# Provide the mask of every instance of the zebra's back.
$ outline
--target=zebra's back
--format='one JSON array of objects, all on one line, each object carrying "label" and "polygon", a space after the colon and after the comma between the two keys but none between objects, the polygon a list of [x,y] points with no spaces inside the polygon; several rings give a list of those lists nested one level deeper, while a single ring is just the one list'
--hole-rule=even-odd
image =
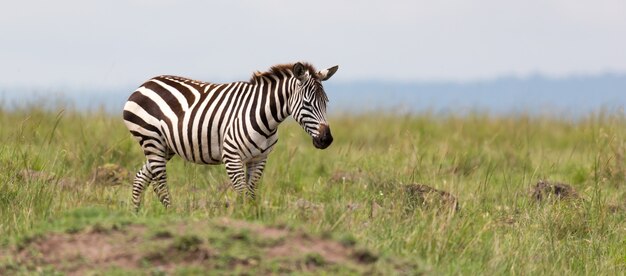
[{"label": "zebra's back", "polygon": [[[227,123],[222,117],[226,116],[219,107],[225,104],[227,99],[233,97],[227,88],[233,84],[213,84],[176,76],[158,76],[147,81],[132,94],[125,105],[123,115],[126,125],[131,132],[139,141],[145,151],[161,151],[167,156],[177,154],[188,161],[203,164],[220,164],[221,160],[223,132]],[[159,145],[167,145],[167,148],[159,148]]]}]

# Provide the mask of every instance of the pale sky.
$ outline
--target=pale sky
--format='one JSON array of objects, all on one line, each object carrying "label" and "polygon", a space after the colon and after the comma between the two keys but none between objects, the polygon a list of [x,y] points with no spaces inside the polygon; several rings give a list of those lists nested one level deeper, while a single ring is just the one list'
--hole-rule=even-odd
[{"label": "pale sky", "polygon": [[156,74],[175,74],[208,81],[246,80],[256,70],[265,70],[274,64],[297,61],[309,61],[320,69],[339,64],[340,70],[332,79],[343,81],[370,80],[392,80],[409,81],[432,80],[467,81],[487,79],[503,76],[524,76],[539,74],[555,77],[586,74],[626,73],[626,0],[534,0],[512,1],[482,0],[473,1],[421,0],[391,1],[279,1],[197,1],[131,0],[94,1],[74,0],[40,1],[19,0],[2,2],[0,10],[0,86],[52,87],[56,86],[103,87],[139,84]]}]

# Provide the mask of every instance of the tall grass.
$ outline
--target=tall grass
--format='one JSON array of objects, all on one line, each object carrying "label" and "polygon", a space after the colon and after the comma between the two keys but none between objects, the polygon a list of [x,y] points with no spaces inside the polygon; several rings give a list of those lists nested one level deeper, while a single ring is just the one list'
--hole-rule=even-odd
[{"label": "tall grass", "polygon": [[[204,166],[188,164],[175,157],[168,165],[168,177],[173,205],[172,210],[164,210],[150,189],[146,192],[142,209],[136,216],[156,220],[165,216],[178,216],[192,220],[224,216],[267,223],[282,223],[320,233],[348,234],[382,254],[413,260],[421,267],[436,274],[595,274],[614,275],[626,273],[626,118],[623,113],[604,113],[600,112],[575,121],[522,115],[497,117],[476,113],[465,116],[423,114],[413,115],[374,114],[352,115],[331,118],[331,127],[336,141],[328,150],[316,150],[305,133],[292,121],[283,124],[279,130],[280,140],[270,157],[259,189],[257,202],[242,203],[229,186],[229,181],[222,166]],[[90,114],[67,111],[45,111],[41,108],[32,107],[0,113],[0,236],[12,238],[73,208],[96,206],[116,212],[130,212],[130,185],[104,186],[89,182],[94,168],[107,163],[119,164],[134,173],[141,166],[144,158],[139,147],[128,133],[119,117],[96,112]],[[410,183],[422,183],[450,192],[459,198],[461,209],[458,213],[442,213],[432,209],[407,209],[410,200],[402,186]],[[533,202],[529,194],[530,189],[540,178],[570,183],[581,195],[584,200],[546,203]],[[47,176],[38,178],[24,177],[24,169],[46,172]]]}]

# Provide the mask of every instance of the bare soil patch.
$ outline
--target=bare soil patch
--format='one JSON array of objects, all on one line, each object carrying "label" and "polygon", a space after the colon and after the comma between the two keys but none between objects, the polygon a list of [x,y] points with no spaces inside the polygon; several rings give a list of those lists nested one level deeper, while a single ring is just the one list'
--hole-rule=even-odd
[{"label": "bare soil patch", "polygon": [[47,233],[25,241],[18,245],[10,248],[0,248],[0,275],[10,274],[25,270],[33,272],[51,268],[55,271],[70,275],[83,275],[115,268],[124,271],[159,271],[169,273],[175,272],[178,268],[191,267],[208,271],[248,270],[263,273],[275,272],[276,266],[282,274],[300,271],[329,271],[340,266],[356,272],[369,271],[379,258],[376,254],[364,249],[358,249],[331,239],[312,236],[300,231],[277,227],[272,227],[236,220],[223,218],[208,222],[170,224],[156,229],[142,225],[132,224],[121,227],[104,227],[97,225],[78,231]]},{"label": "bare soil patch", "polygon": [[[142,241],[141,234],[145,232],[145,227],[135,225],[129,227],[123,231],[115,230],[104,230],[97,226],[86,230],[74,233],[51,233],[37,237],[9,251],[7,255],[11,255],[15,262],[29,270],[38,270],[50,266],[69,275],[81,275],[88,271],[105,267],[132,267],[137,263],[140,257],[134,250]],[[0,273],[4,269],[0,267]]]}]

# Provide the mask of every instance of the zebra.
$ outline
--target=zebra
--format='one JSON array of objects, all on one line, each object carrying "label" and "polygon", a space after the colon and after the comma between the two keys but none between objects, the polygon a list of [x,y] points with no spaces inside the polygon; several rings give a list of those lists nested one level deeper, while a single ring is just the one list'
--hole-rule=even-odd
[{"label": "zebra", "polygon": [[166,164],[175,154],[188,162],[211,165],[224,164],[228,176],[235,191],[251,199],[255,199],[255,187],[262,175],[268,156],[278,141],[277,130],[280,123],[290,116],[311,136],[313,145],[320,150],[332,145],[333,140],[326,114],[328,99],[321,82],[326,81],[338,70],[338,65],[318,72],[310,63],[298,62],[296,63],[275,65],[265,72],[256,71],[248,82],[210,83],[177,76],[161,75],[148,80],[131,94],[123,109],[124,123],[132,135],[139,143],[147,160],[134,177],[132,189],[132,202],[136,211],[140,208],[142,194],[145,188],[154,182],[153,189],[162,205],[169,209],[171,204],[166,172]]}]

